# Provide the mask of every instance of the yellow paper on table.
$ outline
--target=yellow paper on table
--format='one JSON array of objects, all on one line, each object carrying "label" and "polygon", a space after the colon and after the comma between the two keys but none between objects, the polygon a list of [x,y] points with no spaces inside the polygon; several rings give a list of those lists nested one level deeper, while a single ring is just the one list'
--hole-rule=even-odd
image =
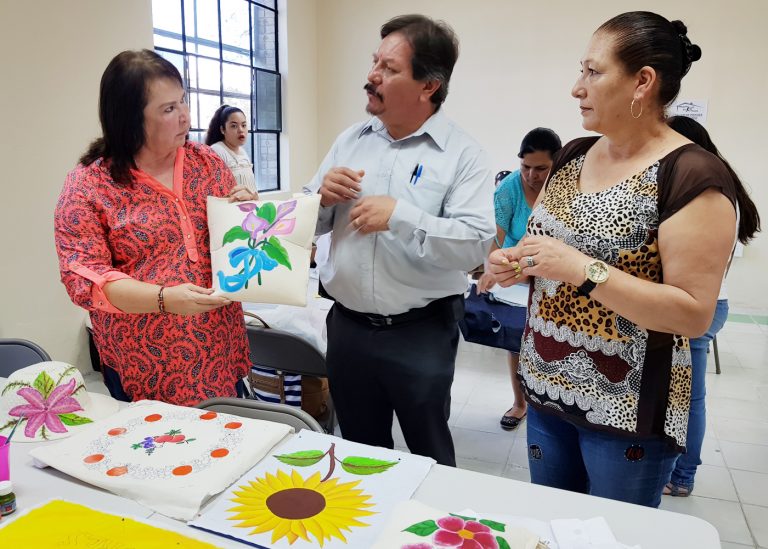
[{"label": "yellow paper on table", "polygon": [[53,500],[28,512],[5,525],[0,520],[0,548],[40,548],[44,547],[81,548],[107,547],[111,549],[148,548],[216,549],[214,545],[194,539],[173,531],[149,525],[132,519],[97,511],[81,505],[59,500]]}]

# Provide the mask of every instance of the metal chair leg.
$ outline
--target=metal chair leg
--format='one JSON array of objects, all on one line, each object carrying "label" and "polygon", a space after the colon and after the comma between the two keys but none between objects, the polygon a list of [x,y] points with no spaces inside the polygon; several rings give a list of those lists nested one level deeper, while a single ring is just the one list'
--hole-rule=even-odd
[{"label": "metal chair leg", "polygon": [[719,356],[717,341],[717,337],[715,335],[712,342],[713,346],[714,354],[716,370],[716,374],[721,374],[721,370]]}]

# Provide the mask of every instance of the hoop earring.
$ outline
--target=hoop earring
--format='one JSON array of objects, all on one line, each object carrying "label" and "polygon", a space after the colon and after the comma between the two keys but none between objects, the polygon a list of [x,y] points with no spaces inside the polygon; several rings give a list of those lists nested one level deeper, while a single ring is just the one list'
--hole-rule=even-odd
[{"label": "hoop earring", "polygon": [[640,103],[640,112],[635,117],[634,108],[634,107],[636,99],[633,98],[633,99],[630,106],[630,112],[633,119],[638,119],[642,116],[643,110],[643,106],[641,101]]}]

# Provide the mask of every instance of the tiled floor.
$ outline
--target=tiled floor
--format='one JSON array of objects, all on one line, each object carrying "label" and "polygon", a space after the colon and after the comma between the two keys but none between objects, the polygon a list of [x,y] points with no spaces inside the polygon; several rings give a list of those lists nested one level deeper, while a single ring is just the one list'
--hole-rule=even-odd
[{"label": "tiled floor", "polygon": [[[718,336],[721,376],[714,373],[714,358],[710,352],[707,379],[708,424],[702,459],[704,463],[698,470],[694,494],[687,499],[664,496],[661,507],[667,510],[699,516],[711,523],[718,529],[724,548],[768,548],[768,316],[745,313],[732,315]],[[511,406],[511,394],[504,351],[461,342],[453,391],[451,422],[459,467],[529,482],[525,423],[518,431],[506,432],[499,427],[500,415]],[[398,432],[397,445],[404,447],[402,435]]]}]

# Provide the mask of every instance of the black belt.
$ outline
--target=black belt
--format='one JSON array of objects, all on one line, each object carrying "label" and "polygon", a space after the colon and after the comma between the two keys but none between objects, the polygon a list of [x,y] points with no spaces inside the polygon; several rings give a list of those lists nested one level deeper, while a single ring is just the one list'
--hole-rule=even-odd
[{"label": "black belt", "polygon": [[[335,302],[334,307],[339,309],[342,313],[349,317],[375,327],[385,327],[398,325],[438,315],[443,314],[447,317],[452,316],[457,306],[461,305],[463,310],[463,295],[454,295],[438,299],[421,308],[415,308],[403,313],[392,315],[381,315],[373,313],[363,313],[349,309],[337,301]],[[452,317],[450,321],[455,321]]]}]

